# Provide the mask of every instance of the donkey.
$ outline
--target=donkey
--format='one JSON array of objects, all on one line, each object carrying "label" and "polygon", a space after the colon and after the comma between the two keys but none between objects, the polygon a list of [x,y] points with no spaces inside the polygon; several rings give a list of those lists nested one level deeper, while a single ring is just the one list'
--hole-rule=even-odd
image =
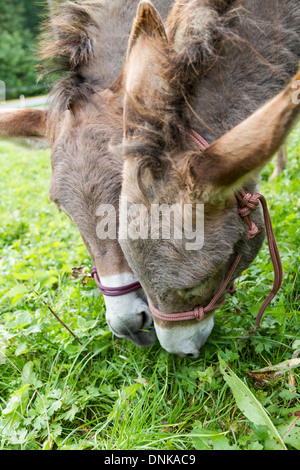
[{"label": "donkey", "polygon": [[[165,25],[151,2],[145,1],[140,3],[129,41],[123,76],[124,102],[124,127],[123,144],[124,166],[122,191],[123,209],[129,225],[137,221],[134,206],[150,208],[154,205],[204,205],[204,246],[197,250],[187,250],[187,237],[163,239],[159,219],[155,228],[158,237],[151,237],[149,210],[139,215],[138,224],[149,229],[148,236],[138,237],[121,234],[119,241],[130,266],[147,294],[154,318],[156,333],[163,348],[182,357],[198,357],[200,349],[211,333],[214,323],[216,293],[222,293],[221,301],[232,283],[255,259],[263,243],[264,234],[258,229],[254,238],[249,238],[248,227],[238,212],[236,192],[243,189],[246,198],[256,191],[260,171],[281,146],[299,116],[300,107],[295,84],[300,78],[298,67],[300,56],[300,2],[296,0],[177,0]],[[264,222],[260,206],[253,214],[250,226],[263,229]],[[194,312],[194,319],[183,320],[180,312]],[[241,259],[239,264],[231,269],[238,255]],[[215,307],[204,315],[208,305]]]},{"label": "donkey", "polygon": [[[48,109],[44,111],[31,109],[0,112],[0,135],[8,137],[26,137],[47,138],[51,148],[52,174],[50,188],[50,199],[71,218],[78,228],[92,259],[101,284],[105,286],[106,320],[111,330],[117,337],[129,339],[140,346],[150,346],[155,340],[152,317],[142,288],[121,296],[117,295],[119,286],[140,286],[132,272],[122,252],[117,239],[100,240],[97,236],[97,225],[101,219],[98,209],[100,205],[110,204],[115,206],[117,211],[121,187],[123,162],[120,154],[112,151],[114,144],[122,141],[122,119],[123,111],[119,77],[124,63],[128,40],[139,0],[90,0],[82,3],[64,3],[59,6],[54,18],[46,27],[41,44],[41,55],[46,72],[65,74],[54,83]],[[156,0],[155,4],[164,19],[167,15],[172,1]]]}]

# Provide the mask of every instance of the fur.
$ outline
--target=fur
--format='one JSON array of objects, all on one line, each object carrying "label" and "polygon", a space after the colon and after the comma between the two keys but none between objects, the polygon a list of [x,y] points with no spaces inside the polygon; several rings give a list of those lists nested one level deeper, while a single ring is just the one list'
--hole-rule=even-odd
[{"label": "fur", "polygon": [[29,109],[25,109],[21,110],[15,110],[7,111],[9,110],[0,111],[0,135],[4,137],[14,138],[15,137],[33,137],[44,138],[46,134],[47,113],[43,111],[39,110]]},{"label": "fur", "polygon": [[[56,80],[51,93],[51,102],[48,112],[48,136],[52,149],[52,171],[50,197],[58,206],[67,213],[77,226],[101,278],[132,276],[131,270],[117,240],[98,240],[96,229],[99,218],[96,213],[100,204],[111,204],[115,206],[117,215],[122,181],[123,162],[121,153],[111,150],[121,143],[123,131],[123,95],[120,89],[122,81],[120,77],[126,54],[126,50],[132,23],[139,0],[88,0],[75,3],[68,2],[58,5],[58,10],[53,23],[48,24],[41,47],[41,54],[44,60],[44,72],[55,76]],[[107,306],[107,321],[115,335],[127,338],[141,346],[149,346],[155,339],[149,328],[151,316],[141,288],[136,294],[130,296],[130,302],[123,298],[118,305],[118,313],[116,317],[116,302],[110,302]],[[157,0],[162,16],[166,16],[170,5],[170,1]],[[56,34],[56,39],[52,38],[53,28]],[[143,326],[147,331],[142,332]]]},{"label": "fur", "polygon": [[[51,199],[69,215],[78,227],[100,275],[108,276],[131,271],[129,265],[139,279],[154,306],[165,312],[191,310],[197,305],[206,305],[220,286],[237,252],[243,252],[243,261],[235,273],[236,277],[253,261],[263,242],[263,234],[248,242],[246,226],[237,213],[233,189],[237,177],[222,179],[222,170],[231,177],[230,164],[232,144],[228,145],[226,155],[222,155],[222,137],[228,142],[235,131],[235,126],[240,125],[270,98],[281,92],[297,70],[300,50],[300,6],[297,0],[178,0],[164,27],[150,3],[143,1],[131,32],[131,26],[138,4],[138,0],[88,0],[59,5],[53,22],[46,27],[41,55],[44,61],[44,73],[56,76],[47,115],[33,112],[0,118],[0,131],[6,135],[41,133],[46,131],[52,150]],[[205,245],[201,251],[186,251],[182,241],[140,240],[121,242],[126,258],[116,240],[99,241],[96,234],[98,204],[112,203],[117,207],[123,182],[123,193],[132,202],[144,203],[205,202]],[[172,353],[197,355],[200,344],[204,342],[212,327],[212,320],[200,335],[199,325],[180,330],[189,333],[187,339],[167,324],[159,324],[161,344],[166,349],[175,346]],[[209,160],[180,132],[182,127],[191,127],[200,133],[211,145]],[[273,124],[266,121],[269,139],[292,110],[285,105]],[[154,4],[165,19],[172,1],[156,0]],[[242,177],[249,171],[249,158],[243,159],[243,145],[239,145]],[[253,218],[259,227],[263,225],[262,214],[258,210]],[[280,145],[291,124],[283,129],[276,145]],[[256,190],[255,181],[246,183],[245,188],[251,192]],[[131,312],[126,311],[122,320],[131,324]],[[26,115],[29,121],[25,123],[19,118]],[[123,169],[122,151],[126,158]]]},{"label": "fur", "polygon": [[[138,4],[138,0],[88,0],[77,2],[66,2],[58,4],[53,20],[45,26],[40,48],[43,64],[42,73],[50,77],[53,84],[48,111],[22,110],[14,113],[6,112],[0,115],[0,134],[7,136],[27,136],[46,135],[51,147],[52,174],[51,178],[50,197],[74,222],[78,228],[100,276],[105,280],[114,276],[118,279],[133,278],[132,273],[117,240],[98,240],[96,230],[99,219],[96,214],[100,204],[114,204],[117,210],[121,190],[123,161],[121,153],[111,149],[121,143],[123,131],[123,95],[119,92],[122,81],[120,76],[125,59],[128,40],[132,23]],[[142,346],[149,346],[155,340],[148,327],[153,322],[142,289],[137,292],[107,304],[107,321],[115,334],[129,339]],[[163,17],[167,16],[171,1],[155,0]]]},{"label": "fur", "polygon": [[[258,173],[281,145],[299,115],[299,107],[292,104],[290,86],[280,94],[297,72],[300,55],[300,3],[296,0],[240,0],[224,2],[205,0],[178,0],[166,24],[169,42],[163,41],[154,28],[152,34],[139,31],[125,69],[131,80],[124,78],[126,98],[125,106],[124,173],[122,194],[128,197],[129,203],[181,203],[205,203],[205,224],[204,245],[201,251],[186,251],[184,241],[172,240],[133,240],[129,238],[122,242],[122,248],[130,265],[142,284],[152,304],[165,313],[193,310],[196,306],[208,304],[222,283],[237,252],[244,255],[232,281],[256,258],[264,238],[262,233],[249,241],[246,225],[237,213],[234,190],[243,184],[246,191],[255,192]],[[187,339],[184,332],[188,325],[158,321],[159,340],[166,349],[177,343],[176,353],[186,354]],[[202,152],[182,133],[181,128],[193,128],[211,144],[207,151]],[[194,322],[194,336],[187,341],[194,355],[199,343],[201,325]],[[263,227],[262,211],[256,211],[252,217],[258,227]],[[134,75],[134,67],[139,56],[139,77]],[[258,111],[272,97],[274,102]],[[150,24],[154,24],[152,11],[148,16]],[[182,337],[178,333],[178,324],[182,329]],[[145,13],[150,8],[145,1]],[[135,25],[141,20],[137,17]]]},{"label": "fur", "polygon": [[[139,0],[86,0],[88,1],[58,3],[56,7],[56,13],[51,21],[45,24],[40,46],[40,56],[42,60],[42,76],[62,77],[55,82],[52,92],[55,106],[63,110],[71,109],[82,101],[86,101],[100,89],[105,89],[111,87],[120,75],[124,64],[131,27]],[[154,3],[158,6],[163,18],[167,17],[171,1],[155,0]],[[52,37],[55,30],[56,38]]]}]

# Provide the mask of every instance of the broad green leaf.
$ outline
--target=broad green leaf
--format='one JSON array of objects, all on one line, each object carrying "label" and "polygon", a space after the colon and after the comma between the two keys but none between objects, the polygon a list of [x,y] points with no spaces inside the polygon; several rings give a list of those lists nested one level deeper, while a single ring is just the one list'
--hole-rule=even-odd
[{"label": "broad green leaf", "polygon": [[27,352],[28,348],[28,344],[23,342],[19,344],[16,349],[15,354],[17,356],[22,354],[26,352]]},{"label": "broad green leaf", "polygon": [[9,290],[9,291],[6,295],[6,296],[11,298],[20,295],[22,295],[27,292],[28,289],[23,285],[18,285]]},{"label": "broad green leaf", "polygon": [[48,438],[43,444],[42,450],[52,450],[52,449],[54,442],[52,438],[49,442],[49,439]]},{"label": "broad green leaf", "polygon": [[201,428],[196,425],[193,429],[193,431],[190,435],[195,445],[196,450],[212,450],[215,445],[221,449],[222,446],[224,451],[226,446],[228,451],[229,443],[225,435],[229,432],[225,432],[209,431],[211,430]]},{"label": "broad green leaf", "polygon": [[247,450],[251,450],[255,451],[264,450],[263,445],[256,441],[254,441],[250,443],[247,449]]},{"label": "broad green leaf", "polygon": [[9,329],[21,329],[31,324],[34,320],[34,319],[30,313],[24,310],[20,310],[20,311],[15,312],[15,316],[13,320],[9,322],[6,323],[6,328]]},{"label": "broad green leaf", "polygon": [[11,300],[12,305],[13,305],[24,296],[25,292],[26,294],[28,290],[24,285],[18,285],[9,290],[2,298],[0,301],[1,304],[6,298],[10,298]]},{"label": "broad green leaf", "polygon": [[[290,433],[288,433],[285,437],[285,433],[288,427],[288,426],[284,425],[286,426],[279,426],[278,429],[284,438],[284,443],[289,446],[293,448],[293,450],[300,450],[300,428],[298,427],[292,429]],[[280,444],[273,439],[269,438],[265,441],[264,445],[264,449],[267,450],[281,450],[281,444]]]},{"label": "broad green leaf", "polygon": [[53,402],[48,410],[48,415],[49,417],[53,415],[53,414],[61,408],[62,404],[62,400],[58,400],[54,402]]},{"label": "broad green leaf", "polygon": [[25,384],[25,385],[13,393],[10,398],[5,409],[2,412],[3,415],[6,415],[12,412],[16,411],[21,404],[22,400],[22,398],[24,394],[30,386],[29,384]]},{"label": "broad green leaf", "polygon": [[42,384],[42,382],[36,378],[38,377],[34,371],[34,363],[33,361],[29,361],[24,365],[22,373],[23,375],[23,379],[27,381],[33,386],[36,388],[40,387]]},{"label": "broad green leaf", "polygon": [[28,401],[28,389],[30,386],[29,384],[25,384],[25,385],[13,393],[10,398],[5,409],[2,412],[2,418],[4,418],[4,426],[5,430],[11,430],[17,428],[22,418],[22,414],[26,408]]},{"label": "broad green leaf", "polygon": [[266,426],[270,435],[286,449],[281,437],[273,424],[264,408],[249,389],[226,364],[219,355],[220,368],[223,375],[224,379],[230,388],[234,396],[237,406],[250,421],[257,425]]},{"label": "broad green leaf", "polygon": [[232,445],[230,444],[228,438],[224,435],[222,435],[215,438],[213,444],[213,450],[239,450],[238,446],[234,444]]},{"label": "broad green leaf", "polygon": [[73,404],[70,410],[65,413],[62,415],[63,419],[68,420],[72,422],[74,419],[76,414],[79,410],[79,408],[74,404]]},{"label": "broad green leaf", "polygon": [[115,403],[112,411],[109,415],[108,419],[110,420],[114,418],[121,410],[127,403],[127,400],[134,398],[138,390],[144,386],[141,384],[134,384],[125,388],[120,392],[120,396]]},{"label": "broad green leaf", "polygon": [[[279,430],[281,435],[284,436],[284,442],[297,450],[300,450],[300,419],[293,427],[291,422],[287,425],[282,425],[278,427],[278,431]],[[294,417],[293,420],[295,419]]]}]

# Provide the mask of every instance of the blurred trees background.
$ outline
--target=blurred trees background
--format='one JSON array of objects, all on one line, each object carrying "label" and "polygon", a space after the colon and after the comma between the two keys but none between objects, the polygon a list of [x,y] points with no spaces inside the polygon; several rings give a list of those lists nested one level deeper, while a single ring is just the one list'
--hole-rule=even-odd
[{"label": "blurred trees background", "polygon": [[37,78],[39,74],[37,68],[37,51],[38,37],[41,25],[45,19],[49,18],[49,4],[51,7],[51,0],[9,0],[5,1],[1,1],[0,16],[0,80],[4,82],[6,87],[6,100],[18,98],[22,94],[27,97],[47,93],[46,85],[42,83],[37,84]]}]

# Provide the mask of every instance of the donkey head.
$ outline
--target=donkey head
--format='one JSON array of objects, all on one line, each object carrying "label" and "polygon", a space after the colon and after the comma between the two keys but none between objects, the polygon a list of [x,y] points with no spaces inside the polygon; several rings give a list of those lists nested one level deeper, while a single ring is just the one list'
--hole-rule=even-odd
[{"label": "donkey head", "polygon": [[[50,190],[50,198],[75,223],[90,254],[101,284],[107,288],[115,288],[131,285],[136,280],[124,256],[117,240],[118,214],[117,209],[121,187],[121,171],[122,165],[108,150],[108,124],[107,107],[113,108],[114,96],[109,92],[102,92],[101,98],[94,98],[92,103],[82,101],[79,111],[65,112],[62,122],[57,117],[57,111],[55,107],[48,114],[49,126],[54,134],[52,146],[52,172]],[[119,338],[128,339],[141,346],[150,346],[156,338],[152,331],[152,317],[142,288],[122,295],[110,296],[108,290],[105,296],[106,312],[106,320],[112,332]],[[115,227],[115,234],[112,238],[105,230],[106,223]],[[106,115],[107,121],[103,123]]]},{"label": "donkey head", "polygon": [[[47,73],[60,71],[64,72],[63,76],[56,82],[52,91],[52,100],[48,115],[48,133],[52,149],[52,171],[50,197],[73,221],[79,230],[90,254],[97,272],[100,283],[109,289],[131,285],[136,279],[123,254],[115,234],[118,230],[119,218],[118,207],[122,181],[122,170],[123,162],[119,153],[111,151],[114,145],[122,143],[123,94],[119,92],[119,82],[118,75],[121,70],[124,56],[124,42],[121,38],[129,35],[137,0],[126,6],[124,0],[109,1],[95,0],[82,2],[64,2],[58,5],[57,12],[45,32],[45,38],[41,46],[42,58]],[[140,289],[121,296],[105,296],[107,323],[114,334],[121,338],[126,338],[141,346],[150,346],[155,339],[151,314],[144,292]],[[157,1],[165,15],[170,2]],[[113,228],[112,233],[106,233],[105,228],[106,224]],[[56,38],[52,39],[54,29]]]},{"label": "donkey head", "polygon": [[[79,230],[96,268],[101,284],[108,288],[116,288],[129,285],[136,280],[124,256],[115,236],[111,238],[99,235],[99,224],[108,222],[103,208],[111,209],[108,214],[117,232],[118,221],[118,205],[122,179],[122,158],[109,150],[112,141],[122,142],[122,97],[117,97],[117,92],[107,88],[115,80],[122,62],[124,44],[119,37],[126,37],[127,23],[130,31],[135,6],[133,1],[129,9],[123,8],[120,1],[105,2],[98,0],[75,3],[69,2],[59,3],[57,11],[44,32],[45,37],[41,44],[41,56],[47,73],[63,72],[63,76],[54,83],[48,112],[35,109],[0,112],[0,135],[10,137],[22,137],[47,138],[50,144],[52,169],[50,197],[71,219]],[[142,288],[136,291],[113,297],[105,296],[107,323],[114,334],[121,338],[126,338],[141,346],[150,346],[155,339],[152,328],[152,317]],[[107,44],[107,36],[112,44]]]},{"label": "donkey head", "polygon": [[[124,126],[123,151],[125,159],[123,177],[121,217],[128,230],[119,233],[119,240],[129,264],[140,281],[152,305],[157,309],[168,314],[193,310],[197,306],[206,306],[214,296],[222,284],[237,253],[243,253],[242,260],[232,279],[240,274],[255,259],[263,240],[263,234],[249,241],[247,226],[237,212],[236,190],[243,187],[253,192],[257,175],[282,143],[299,114],[299,105],[293,104],[292,97],[293,89],[291,84],[279,95],[205,149],[199,149],[189,137],[190,117],[180,70],[177,77],[173,63],[179,63],[177,53],[168,41],[168,35],[158,14],[150,2],[141,2],[130,39],[124,74]],[[183,356],[197,357],[200,349],[213,328],[214,312],[203,321],[172,322],[155,319],[156,333],[161,344],[167,351]],[[171,212],[169,231],[165,237],[163,225],[166,207]],[[264,227],[261,212],[256,211],[253,218],[258,227]],[[163,214],[156,217],[152,216],[158,209]],[[190,224],[185,219],[189,214]]]}]

